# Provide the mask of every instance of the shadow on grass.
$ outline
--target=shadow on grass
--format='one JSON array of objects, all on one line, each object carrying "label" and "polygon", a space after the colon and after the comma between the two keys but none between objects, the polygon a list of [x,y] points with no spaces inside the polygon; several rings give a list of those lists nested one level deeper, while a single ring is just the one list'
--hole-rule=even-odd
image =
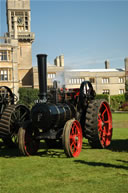
[{"label": "shadow on grass", "polygon": [[[128,170],[128,167],[126,166],[112,164],[108,163],[96,162],[89,162],[81,160],[74,160],[75,163],[79,163],[87,165],[97,167],[95,166],[110,168],[123,169]],[[120,160],[123,161],[124,163],[124,160]]]},{"label": "shadow on grass", "polygon": [[[52,148],[48,148],[48,146],[44,143],[40,143],[40,147],[39,150],[36,155],[42,157],[60,158],[66,158],[64,151],[62,146],[58,145]],[[5,147],[3,142],[0,142],[0,157],[4,157],[7,158],[14,157],[12,158],[22,156],[18,148],[19,147],[11,148]],[[110,151],[119,152],[128,152],[128,139],[124,139],[126,140],[114,140],[111,142],[111,146],[108,148]],[[91,149],[89,150],[93,149],[87,144],[89,143],[83,142],[83,146],[82,148],[86,150],[87,149]]]},{"label": "shadow on grass", "polygon": [[[47,149],[49,148],[45,145],[47,144],[41,143],[40,146],[39,150],[36,155],[32,155],[35,156],[45,157],[58,158],[66,158],[65,154],[64,153],[64,149],[63,151],[61,147],[58,149],[55,148],[55,147],[52,149]],[[18,147],[12,147],[10,148],[5,146],[3,142],[0,142],[0,157],[9,158],[24,157],[24,155],[22,155]]]},{"label": "shadow on grass", "polygon": [[37,153],[37,156],[44,157],[57,158],[66,158],[65,153],[64,155],[64,151],[59,151],[56,149],[57,150],[51,149],[49,149],[45,151],[41,151]]},{"label": "shadow on grass", "polygon": [[[128,139],[114,139],[116,140],[112,140],[111,143],[111,145],[106,149],[116,152],[128,152]],[[88,143],[84,142],[83,141],[82,148],[82,149],[86,149],[84,150],[88,149],[92,150],[90,149],[96,149],[94,147],[92,148]]]},{"label": "shadow on grass", "polygon": [[65,154],[64,153],[63,147],[61,143],[56,143],[52,144],[49,146],[50,145],[44,142],[42,142],[41,141],[39,150],[37,154],[38,155],[41,157],[47,157],[56,158],[60,158],[64,157]]},{"label": "shadow on grass", "polygon": [[19,147],[16,147],[10,148],[3,145],[3,143],[0,143],[0,157],[11,158],[12,156],[12,158],[21,156],[20,152],[18,148]]},{"label": "shadow on grass", "polygon": [[116,160],[116,161],[128,164],[128,161],[122,160]]},{"label": "shadow on grass", "polygon": [[109,148],[109,150],[117,152],[128,152],[128,139],[122,139],[118,140],[119,139],[115,140],[112,140],[111,144]]}]

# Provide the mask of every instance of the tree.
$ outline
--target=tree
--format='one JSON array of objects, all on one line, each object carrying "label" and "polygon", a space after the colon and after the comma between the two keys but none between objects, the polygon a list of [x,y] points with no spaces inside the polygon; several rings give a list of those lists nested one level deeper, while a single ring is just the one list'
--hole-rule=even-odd
[{"label": "tree", "polygon": [[34,105],[36,99],[37,101],[38,98],[39,90],[38,89],[26,88],[19,88],[19,102],[18,103],[24,104],[30,108]]},{"label": "tree", "polygon": [[128,78],[125,83],[125,100],[128,101]]}]

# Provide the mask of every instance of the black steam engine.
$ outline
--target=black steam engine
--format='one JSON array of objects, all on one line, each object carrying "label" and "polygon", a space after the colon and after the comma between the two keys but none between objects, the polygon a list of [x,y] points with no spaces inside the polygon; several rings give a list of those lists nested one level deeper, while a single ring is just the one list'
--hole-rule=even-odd
[{"label": "black steam engine", "polygon": [[47,90],[47,55],[41,54],[37,55],[38,63],[39,87],[39,98],[36,103],[33,107],[31,111],[31,118],[25,122],[22,127],[20,127],[18,135],[19,139],[19,147],[21,151],[24,155],[32,155],[36,153],[39,147],[40,140],[44,139],[50,147],[58,141],[62,142],[63,147],[65,152],[68,157],[75,157],[79,155],[81,151],[82,145],[82,138],[86,137],[92,147],[100,147],[104,148],[111,144],[112,130],[112,118],[110,109],[108,103],[104,100],[95,100],[95,92],[90,82],[86,81],[82,82],[80,89],[74,89],[66,90],[65,88],[61,89],[57,88],[57,83],[58,82],[54,81],[52,90]]}]

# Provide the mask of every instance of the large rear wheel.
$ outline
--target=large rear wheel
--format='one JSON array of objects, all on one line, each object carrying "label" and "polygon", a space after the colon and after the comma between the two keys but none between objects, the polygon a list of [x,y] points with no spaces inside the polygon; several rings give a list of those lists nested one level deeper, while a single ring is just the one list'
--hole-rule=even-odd
[{"label": "large rear wheel", "polygon": [[79,156],[80,153],[82,148],[82,131],[80,123],[76,120],[72,119],[72,120],[67,121],[64,128],[62,137],[62,141],[65,153],[67,156],[68,157],[75,157]]},{"label": "large rear wheel", "polygon": [[87,109],[85,121],[85,135],[89,142],[92,147],[97,148],[97,147],[104,148],[108,147],[110,145],[112,136],[112,118],[111,111],[109,105],[106,100],[94,100],[90,102]]}]

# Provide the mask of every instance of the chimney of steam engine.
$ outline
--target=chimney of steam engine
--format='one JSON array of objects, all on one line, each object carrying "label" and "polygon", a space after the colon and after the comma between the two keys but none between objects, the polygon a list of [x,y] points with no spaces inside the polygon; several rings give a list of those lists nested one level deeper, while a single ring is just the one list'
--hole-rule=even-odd
[{"label": "chimney of steam engine", "polygon": [[43,103],[47,102],[47,55],[45,54],[39,54],[37,55],[38,71],[39,87],[39,97],[42,101]]}]

